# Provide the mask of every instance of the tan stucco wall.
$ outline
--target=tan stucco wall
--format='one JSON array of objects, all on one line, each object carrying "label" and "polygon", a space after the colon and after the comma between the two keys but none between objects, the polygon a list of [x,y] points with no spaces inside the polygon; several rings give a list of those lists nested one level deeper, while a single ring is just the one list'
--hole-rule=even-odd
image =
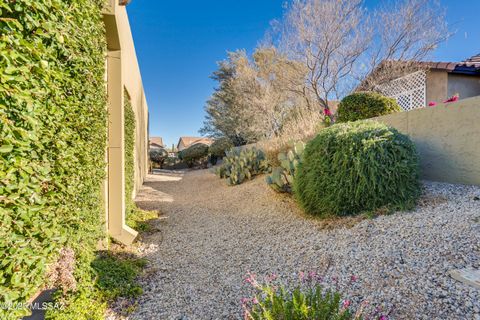
[{"label": "tan stucco wall", "polygon": [[120,39],[122,67],[124,86],[130,95],[132,106],[136,116],[135,156],[135,177],[134,196],[141,186],[148,172],[148,108],[139,67],[127,13],[125,7],[119,6],[116,12],[117,25],[119,33]]},{"label": "tan stucco wall", "polygon": [[448,92],[447,96],[449,97],[455,94],[459,94],[460,99],[463,99],[478,96],[480,95],[480,76],[465,75],[457,74],[448,74]]},{"label": "tan stucco wall", "polygon": [[427,80],[426,91],[426,99],[427,105],[431,101],[439,102],[443,101],[447,99],[448,79],[448,73],[444,71],[429,70],[427,73],[427,77],[426,82]]},{"label": "tan stucco wall", "polygon": [[480,96],[466,99],[454,103],[440,104],[435,107],[430,107],[379,117],[374,119],[396,128],[400,131],[410,136],[416,145],[420,156],[422,177],[429,180],[480,185]]},{"label": "tan stucco wall", "polygon": [[148,148],[148,108],[144,92],[126,8],[118,5],[117,1],[111,1],[109,6],[104,11],[104,20],[105,24],[108,50],[107,60],[108,122],[108,148],[107,156],[108,162],[106,190],[106,219],[109,234],[118,241],[129,245],[136,238],[137,232],[128,227],[125,223],[125,198],[124,153],[124,89],[129,94],[136,119],[135,150],[135,183],[132,198],[143,182],[148,170],[147,156]]}]

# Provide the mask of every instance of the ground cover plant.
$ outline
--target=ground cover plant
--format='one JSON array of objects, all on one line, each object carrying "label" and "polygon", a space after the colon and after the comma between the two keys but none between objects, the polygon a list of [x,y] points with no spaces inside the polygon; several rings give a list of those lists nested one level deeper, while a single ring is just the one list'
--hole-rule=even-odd
[{"label": "ground cover plant", "polygon": [[[0,305],[11,305],[24,303],[45,284],[48,266],[61,258],[61,250],[65,248],[73,250],[75,264],[73,270],[76,289],[65,293],[65,311],[88,307],[90,316],[102,313],[103,304],[97,302],[93,293],[95,276],[89,264],[95,257],[94,251],[104,229],[102,218],[104,215],[101,188],[105,175],[105,158],[107,114],[104,82],[106,42],[101,12],[104,0],[89,0],[67,1],[63,0],[37,1],[17,1],[1,1],[0,6],[0,153],[0,298]],[[26,308],[0,308],[0,319],[16,319],[29,313]],[[70,319],[88,318],[75,313]]]},{"label": "ground cover plant", "polygon": [[356,214],[366,211],[371,211],[384,207],[394,209],[408,209],[413,207],[420,194],[419,171],[418,156],[414,145],[410,139],[396,130],[378,122],[370,121],[358,121],[334,125],[324,129],[311,141],[306,145],[302,163],[299,164],[294,182],[294,194],[301,206],[309,213],[320,216],[343,215]]},{"label": "ground cover plant", "polygon": [[400,107],[394,98],[387,97],[375,92],[355,92],[343,98],[338,107],[337,112],[337,122],[343,122],[367,119],[401,111]]},{"label": "ground cover plant", "polygon": [[243,183],[245,180],[249,180],[259,174],[267,172],[269,170],[269,166],[264,154],[261,150],[254,148],[244,149],[242,150],[234,148],[226,153],[226,155],[223,159],[223,163],[214,171],[220,178],[225,179],[229,185],[235,185]]},{"label": "ground cover plant", "polygon": [[[255,290],[255,294],[253,298],[246,298],[242,299],[242,305],[244,312],[244,319],[249,320],[275,320],[279,319],[290,320],[361,320],[366,319],[387,320],[389,312],[384,314],[379,306],[370,311],[367,311],[368,302],[363,302],[354,306],[351,300],[344,297],[337,289],[333,289],[323,283],[328,282],[323,277],[314,271],[307,272],[309,273],[300,272],[301,282],[291,289],[289,289],[281,282],[277,280],[277,274],[267,276],[264,282],[260,282],[254,274],[249,273],[245,281],[251,285]],[[351,276],[349,283],[353,285],[357,280],[356,276]]]}]

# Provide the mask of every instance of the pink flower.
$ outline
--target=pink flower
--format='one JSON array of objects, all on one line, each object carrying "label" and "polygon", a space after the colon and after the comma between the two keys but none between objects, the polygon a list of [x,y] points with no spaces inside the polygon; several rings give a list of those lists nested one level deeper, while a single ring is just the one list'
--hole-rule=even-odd
[{"label": "pink flower", "polygon": [[256,288],[260,286],[259,285],[256,279],[256,275],[249,272],[247,273],[247,277],[244,281],[250,284],[254,287]]},{"label": "pink flower", "polygon": [[254,305],[255,304],[258,304],[259,302],[257,298],[255,296],[252,301]]},{"label": "pink flower", "polygon": [[448,99],[444,101],[444,103],[455,102],[459,100],[459,96],[460,95],[456,94],[454,95]]},{"label": "pink flower", "polygon": [[324,111],[325,116],[332,116],[332,114],[330,110],[331,109],[325,108]]},{"label": "pink flower", "polygon": [[351,304],[350,300],[344,300],[342,304],[343,308],[347,309],[350,305]]},{"label": "pink flower", "polygon": [[381,315],[379,318],[379,320],[388,320],[388,317],[385,315]]},{"label": "pink flower", "polygon": [[429,107],[432,107],[437,105],[438,104],[434,101],[430,101],[428,104]]},{"label": "pink flower", "polygon": [[304,281],[305,277],[304,272],[302,271],[300,271],[299,276],[301,281]]},{"label": "pink flower", "polygon": [[242,298],[241,301],[242,305],[244,305],[248,303],[249,301],[249,299],[247,298]]},{"label": "pink flower", "polygon": [[352,282],[356,282],[358,279],[358,277],[354,275],[353,274],[350,278],[351,283]]}]

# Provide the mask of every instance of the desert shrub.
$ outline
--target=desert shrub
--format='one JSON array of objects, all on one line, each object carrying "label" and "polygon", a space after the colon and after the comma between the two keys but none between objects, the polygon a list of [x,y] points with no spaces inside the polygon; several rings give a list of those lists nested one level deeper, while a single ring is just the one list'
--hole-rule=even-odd
[{"label": "desert shrub", "polygon": [[[70,291],[66,297],[65,313],[77,301],[88,301],[90,315],[100,314],[102,307],[90,293],[94,283],[94,274],[90,266],[98,242],[104,234],[104,211],[101,188],[105,177],[105,156],[107,129],[105,79],[105,32],[101,12],[104,0],[69,0],[31,1],[19,0],[0,2],[0,193],[0,305],[22,305],[44,284],[48,265],[54,262],[60,254],[61,248],[72,248],[75,258],[74,276],[77,282],[76,292]],[[26,308],[0,308],[0,319],[17,319],[30,313]],[[81,315],[72,315],[69,319],[82,319]]]},{"label": "desert shrub", "polygon": [[161,148],[155,148],[149,150],[149,155],[150,161],[151,161],[156,164],[157,164],[162,168],[164,164],[168,159],[168,153],[165,149]]},{"label": "desert shrub", "polygon": [[299,164],[294,182],[294,194],[303,208],[309,213],[323,216],[355,214],[364,211],[369,211],[382,207],[386,207],[394,209],[405,209],[413,207],[420,193],[418,156],[414,145],[409,138],[396,130],[378,122],[368,121],[361,121],[340,124],[324,129],[311,141],[306,145],[302,163]]},{"label": "desert shrub", "polygon": [[371,118],[401,111],[401,109],[395,99],[387,97],[375,92],[356,92],[345,97],[340,103],[337,110],[337,122],[342,122],[353,121]]},{"label": "desert shrub", "polygon": [[208,155],[208,149],[209,149],[208,145],[201,143],[197,143],[195,144],[194,144],[188,148],[180,152],[182,161],[186,162],[189,167],[192,167],[197,164],[197,165],[200,164],[205,161]]},{"label": "desert shrub", "polygon": [[252,179],[256,175],[267,172],[270,169],[266,160],[263,152],[255,148],[241,150],[237,148],[234,148],[226,153],[221,166],[214,171],[221,178],[226,179],[229,185],[235,185],[240,184],[246,180]]},{"label": "desert shrub", "polygon": [[[391,310],[384,314],[382,306],[374,306],[370,307],[368,302],[355,303],[348,299],[344,298],[340,292],[332,288],[332,284],[325,283],[325,278],[312,271],[304,275],[304,272],[300,272],[301,276],[301,283],[292,288],[288,288],[279,280],[275,274],[267,276],[264,282],[260,282],[254,274],[249,274],[245,282],[249,283],[254,289],[255,295],[253,298],[242,298],[242,307],[244,311],[244,319],[249,320],[266,320],[275,319],[308,320],[312,319],[333,320],[360,320],[364,319],[379,320],[387,320]],[[356,281],[356,277],[352,276],[349,284],[351,285]],[[338,282],[334,287],[338,287]]]},{"label": "desert shrub", "polygon": [[216,139],[209,148],[209,155],[211,164],[214,165],[216,164],[218,159],[224,157],[226,153],[226,151],[230,150],[233,146],[233,144],[229,138],[225,137],[217,139]]},{"label": "desert shrub", "polygon": [[278,159],[280,166],[273,168],[272,173],[266,177],[266,181],[269,186],[273,189],[278,192],[286,192],[291,193],[293,181],[296,173],[296,169],[301,161],[302,161],[305,144],[302,142],[297,142],[291,149],[284,153],[278,153]]}]

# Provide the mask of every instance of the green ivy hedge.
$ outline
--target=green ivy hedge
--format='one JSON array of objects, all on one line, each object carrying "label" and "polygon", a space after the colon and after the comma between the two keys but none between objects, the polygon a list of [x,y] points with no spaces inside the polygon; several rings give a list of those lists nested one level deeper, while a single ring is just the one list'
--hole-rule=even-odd
[{"label": "green ivy hedge", "polygon": [[136,206],[134,201],[132,198],[132,194],[134,189],[135,173],[134,165],[135,139],[135,135],[136,121],[129,94],[125,90],[124,97],[124,159],[125,181],[125,196],[126,216],[127,222],[135,210]]},{"label": "green ivy hedge", "polygon": [[[95,313],[91,307],[94,275],[90,266],[94,258],[94,249],[102,233],[103,205],[101,199],[101,187],[105,172],[106,125],[107,119],[104,77],[105,65],[105,34],[101,14],[103,0],[3,0],[0,4],[0,233],[0,306],[26,302],[44,284],[47,265],[55,260],[61,247],[70,247],[76,252],[76,269],[77,291],[66,300],[65,310],[52,314],[71,314],[70,319],[90,318]],[[16,319],[29,313],[26,309],[0,309],[0,319]],[[85,305],[84,317],[73,311]]]}]

